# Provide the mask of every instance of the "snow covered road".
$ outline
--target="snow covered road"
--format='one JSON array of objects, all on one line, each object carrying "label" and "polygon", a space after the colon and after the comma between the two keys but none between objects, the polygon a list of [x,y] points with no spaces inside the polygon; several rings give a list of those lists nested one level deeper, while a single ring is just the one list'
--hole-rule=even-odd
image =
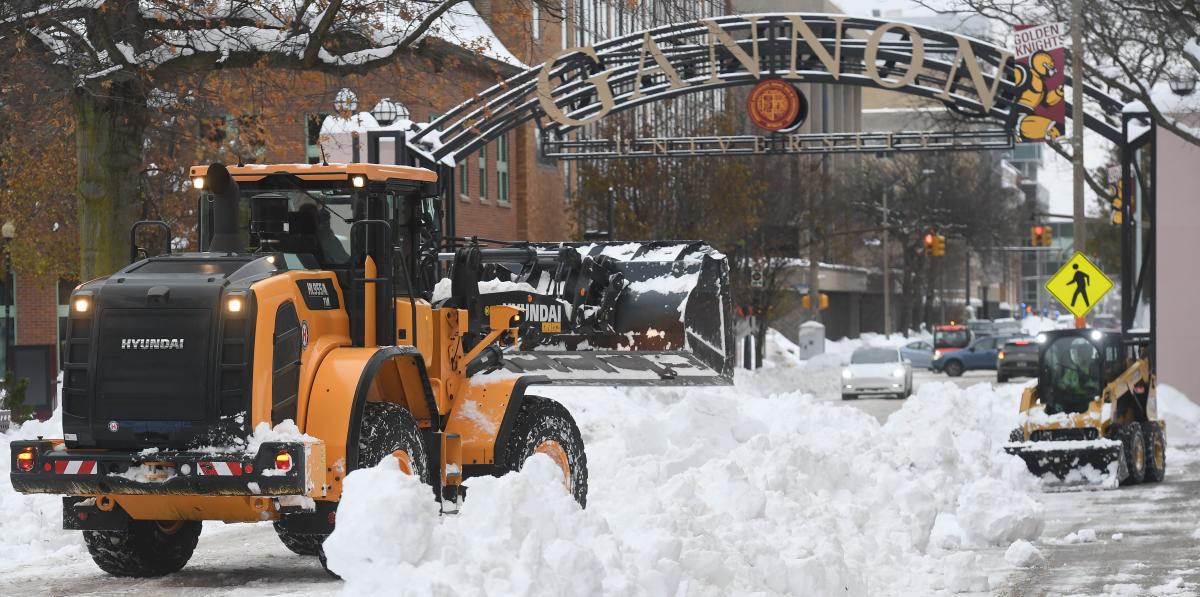
[{"label": "snow covered road", "polygon": [[[136,580],[107,577],[91,562],[77,533],[61,531],[59,500],[50,496],[19,496],[1,481],[0,594],[242,595],[423,594],[488,595],[725,595],[755,593],[774,595],[1096,594],[1190,594],[1196,583],[1194,532],[1200,527],[1194,495],[1200,487],[1200,406],[1170,419],[1173,445],[1172,451],[1167,483],[1108,492],[1042,494],[1021,463],[998,449],[1015,423],[1020,383],[994,387],[986,381],[918,375],[917,394],[909,400],[840,402],[836,361],[740,373],[734,387],[661,389],[545,388],[539,390],[569,406],[585,437],[591,478],[587,510],[579,510],[553,478],[553,470],[534,461],[521,474],[475,482],[461,514],[440,518],[429,512],[430,501],[405,478],[384,467],[354,473],[368,490],[348,492],[329,559],[348,581],[331,581],[314,558],[294,556],[279,543],[269,525],[206,524],[195,557],[182,572],[162,579]],[[1047,562],[1025,569],[1004,558],[1011,544],[1026,540]],[[2,439],[1,451],[13,437],[53,434],[52,426],[33,424]],[[1086,529],[1096,530],[1097,541],[1079,544],[1065,538]],[[1123,508],[1136,512],[1129,520],[1116,517]],[[368,499],[382,491],[387,504]]]}]

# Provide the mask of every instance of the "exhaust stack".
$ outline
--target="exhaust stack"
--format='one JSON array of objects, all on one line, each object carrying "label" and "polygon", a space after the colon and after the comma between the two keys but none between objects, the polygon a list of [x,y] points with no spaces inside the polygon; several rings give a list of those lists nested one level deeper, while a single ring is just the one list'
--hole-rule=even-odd
[{"label": "exhaust stack", "polygon": [[244,249],[237,229],[238,205],[240,198],[239,187],[226,167],[219,162],[210,165],[205,176],[205,186],[212,192],[213,212],[213,235],[208,248],[209,252],[231,253]]}]

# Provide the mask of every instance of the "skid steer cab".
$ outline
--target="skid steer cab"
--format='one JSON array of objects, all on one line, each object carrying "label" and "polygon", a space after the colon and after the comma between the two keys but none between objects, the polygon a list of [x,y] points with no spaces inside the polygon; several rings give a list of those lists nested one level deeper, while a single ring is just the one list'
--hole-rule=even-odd
[{"label": "skid steer cab", "polygon": [[1161,482],[1165,474],[1166,428],[1157,411],[1155,379],[1146,356],[1147,342],[1143,339],[1126,340],[1120,333],[1089,329],[1070,329],[1039,333],[1039,368],[1037,385],[1024,390],[1021,405],[1021,426],[1013,430],[1006,451],[1022,458],[1030,470],[1049,487],[1089,486],[1108,488],[1144,482]]},{"label": "skid steer cab", "polygon": [[202,521],[271,521],[283,544],[300,555],[321,555],[322,541],[333,531],[344,478],[355,470],[384,463],[421,478],[445,512],[455,512],[472,477],[516,471],[536,452],[548,456],[562,469],[562,485],[584,506],[587,494],[587,461],[579,430],[567,408],[530,390],[545,383],[724,383],[732,370],[728,321],[727,270],[723,256],[702,243],[605,244],[595,245],[509,243],[490,247],[442,238],[438,224],[443,220],[434,172],[418,168],[369,164],[212,166],[192,167],[191,181],[198,194],[199,252],[175,253],[138,246],[146,231],[171,231],[163,222],[139,222],[130,233],[131,264],[110,276],[84,283],[71,295],[63,361],[62,437],[11,443],[11,483],[18,492],[62,494],[64,527],[80,530],[96,564],[113,575],[144,577],[171,573],[185,566],[196,545]]}]

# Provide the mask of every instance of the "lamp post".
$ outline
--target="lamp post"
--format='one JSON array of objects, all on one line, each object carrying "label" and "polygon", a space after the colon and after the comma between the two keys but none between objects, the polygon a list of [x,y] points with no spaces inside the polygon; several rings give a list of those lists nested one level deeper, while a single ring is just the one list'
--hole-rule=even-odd
[{"label": "lamp post", "polygon": [[[385,97],[380,100],[371,111],[371,113],[378,123],[385,126],[390,124],[396,120],[400,114],[401,107],[391,100]],[[407,115],[407,110],[405,110],[405,118]]]},{"label": "lamp post", "polygon": [[1169,88],[1175,95],[1182,96],[1187,96],[1193,93],[1195,89],[1197,81],[1196,76],[1190,73],[1185,73],[1178,76],[1173,76],[1168,79]]},{"label": "lamp post", "polygon": [[13,294],[16,286],[12,282],[11,260],[8,249],[10,242],[15,236],[15,224],[9,219],[0,228],[0,236],[3,240],[3,255],[5,267],[4,290],[5,323],[3,353],[3,362],[4,372],[9,370],[11,350],[14,342],[15,320]]}]

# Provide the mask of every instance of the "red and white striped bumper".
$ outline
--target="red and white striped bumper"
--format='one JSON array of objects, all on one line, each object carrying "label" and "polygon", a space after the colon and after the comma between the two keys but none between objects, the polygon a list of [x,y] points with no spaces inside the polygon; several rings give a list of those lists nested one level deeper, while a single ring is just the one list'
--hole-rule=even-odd
[{"label": "red and white striped bumper", "polygon": [[[321,443],[271,442],[263,443],[256,454],[233,453],[214,455],[209,453],[161,452],[147,454],[128,452],[66,450],[60,441],[39,440],[11,442],[11,479],[14,489],[22,493],[51,493],[73,495],[113,494],[118,495],[220,495],[263,496],[312,495],[314,488],[323,488],[325,467],[324,447]],[[276,467],[276,458],[283,453],[290,455],[290,466],[286,471]]]}]

